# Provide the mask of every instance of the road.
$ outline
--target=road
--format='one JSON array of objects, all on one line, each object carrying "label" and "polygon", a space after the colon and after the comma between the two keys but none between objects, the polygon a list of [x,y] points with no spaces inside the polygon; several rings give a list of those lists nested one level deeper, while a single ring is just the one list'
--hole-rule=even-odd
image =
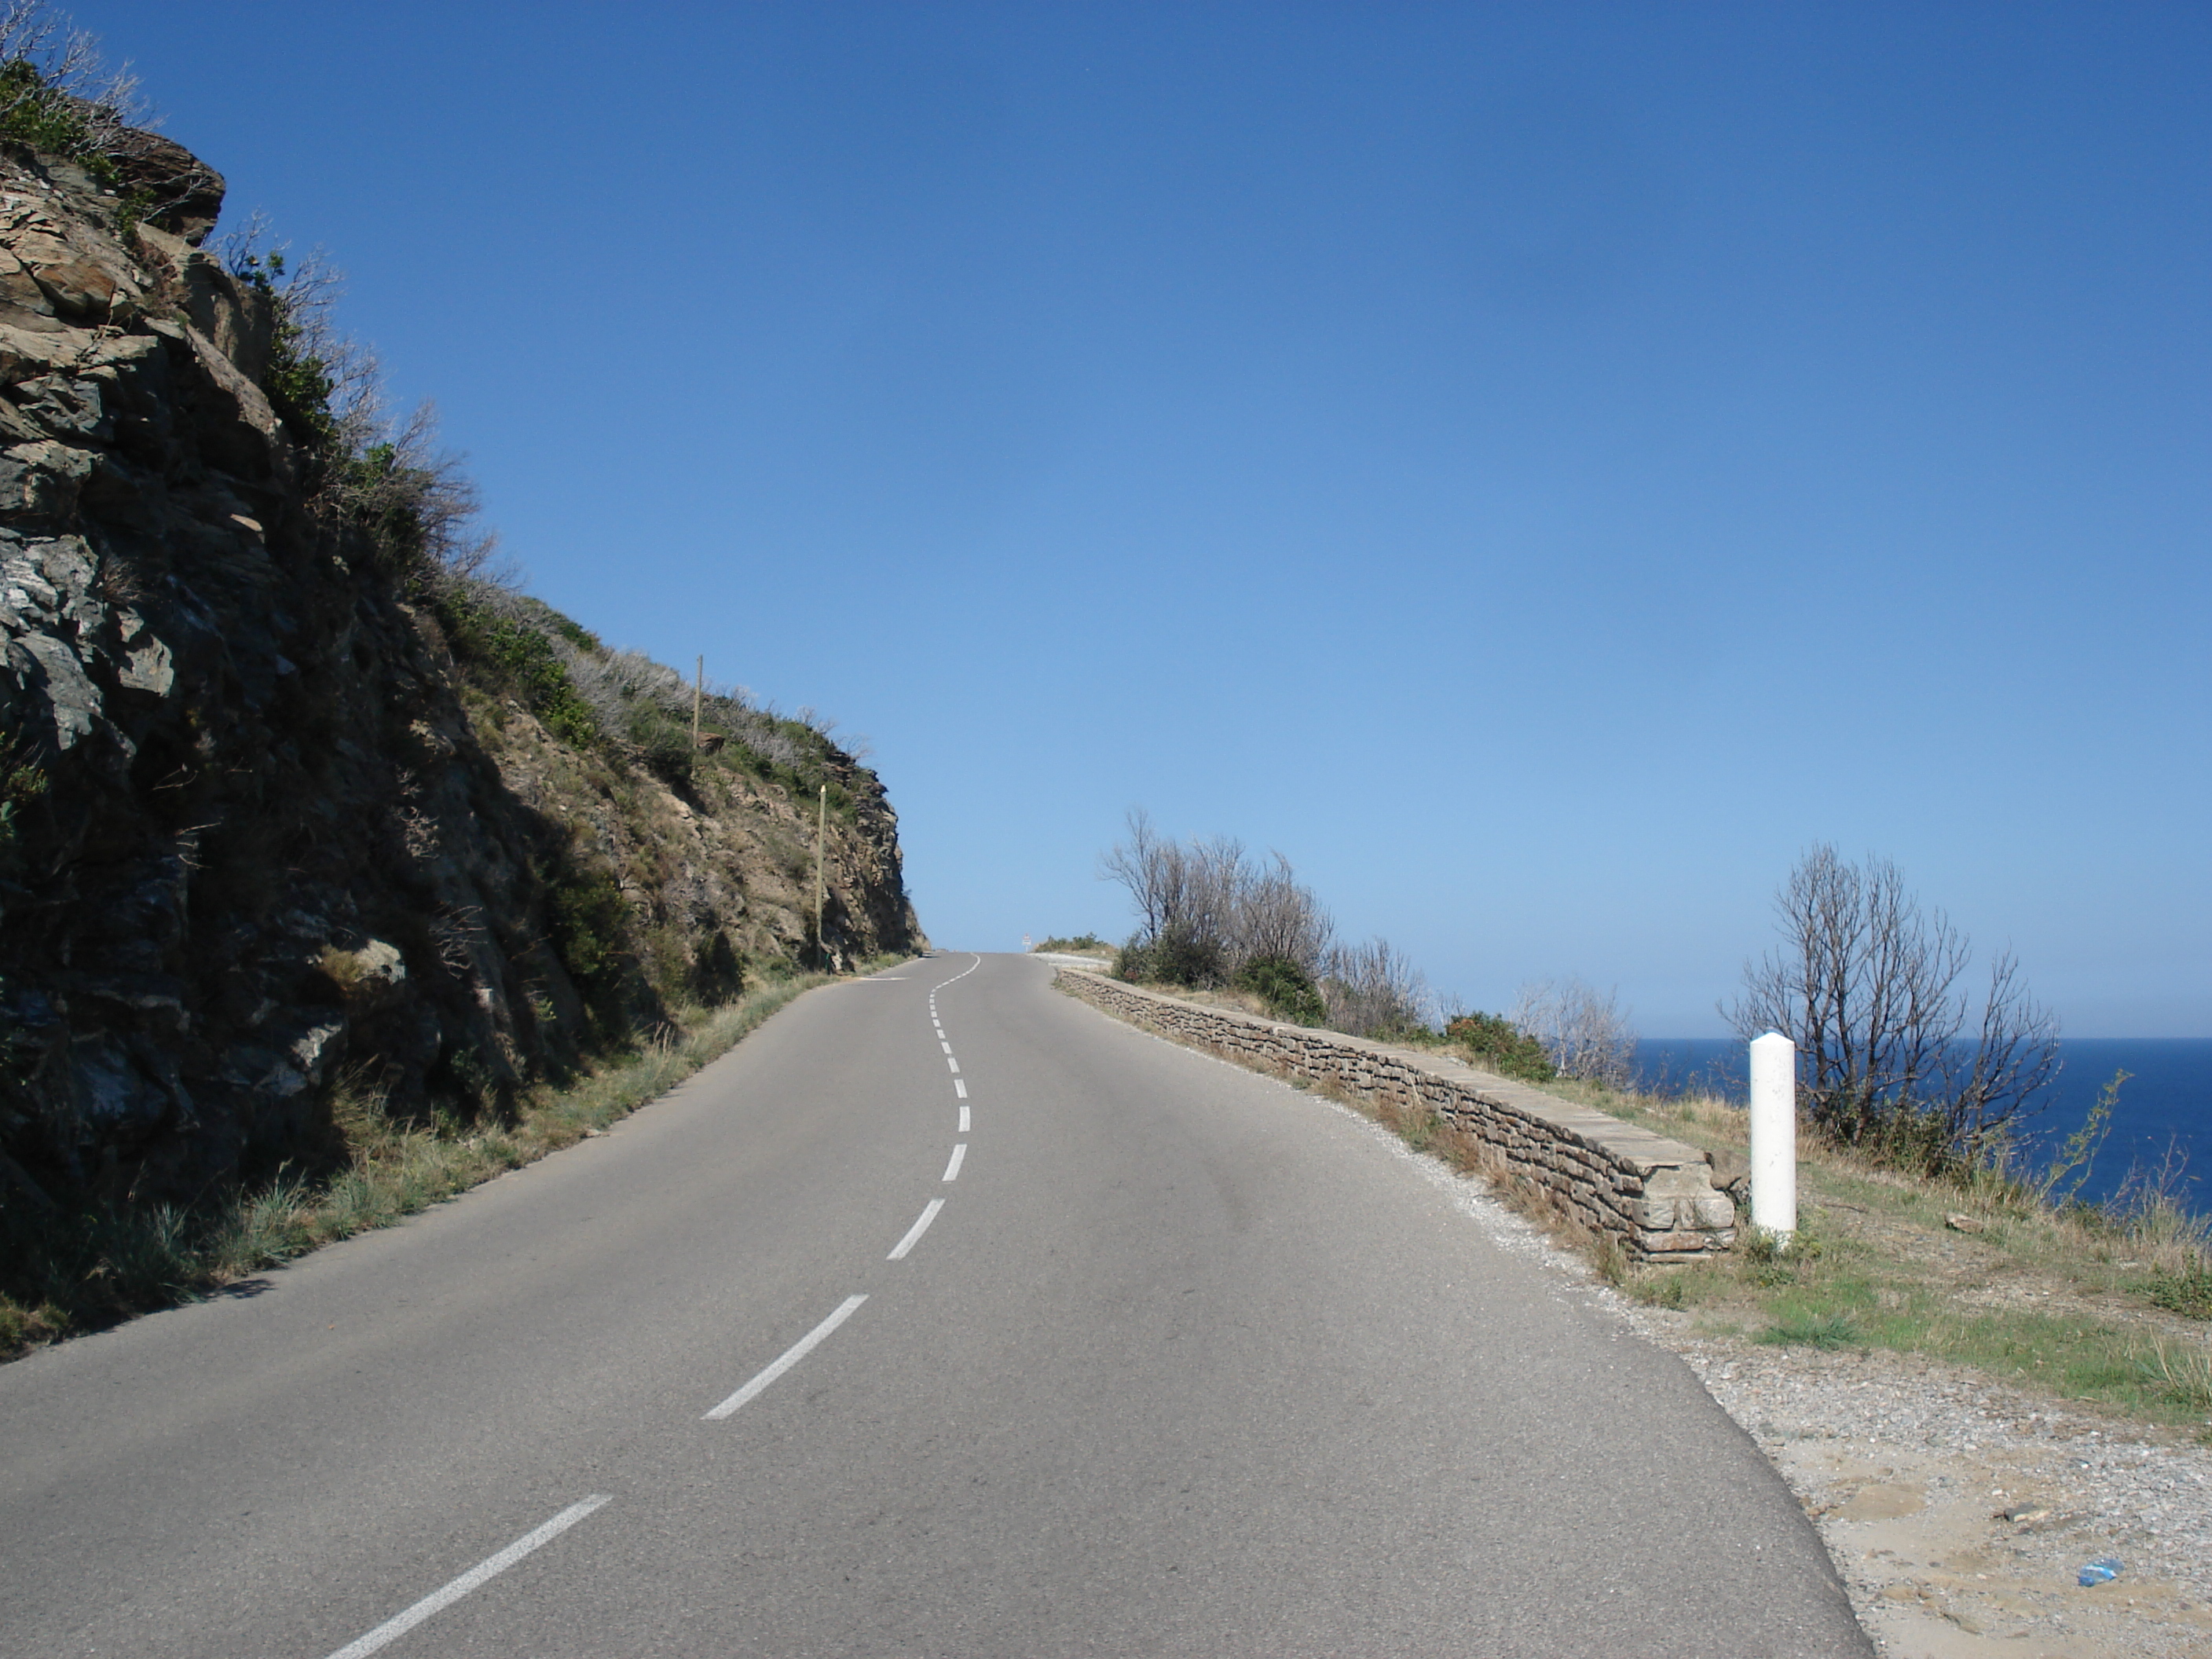
[{"label": "road", "polygon": [[1361,1123],[1306,1094],[1157,1041],[1057,993],[1032,958],[941,955],[805,995],[716,1064],[611,1132],[390,1230],[339,1244],[227,1295],[0,1367],[0,1650],[10,1656],[534,1656],[1866,1655],[1868,1648],[1818,1540],[1773,1470],[1676,1359],[1486,1233]]}]

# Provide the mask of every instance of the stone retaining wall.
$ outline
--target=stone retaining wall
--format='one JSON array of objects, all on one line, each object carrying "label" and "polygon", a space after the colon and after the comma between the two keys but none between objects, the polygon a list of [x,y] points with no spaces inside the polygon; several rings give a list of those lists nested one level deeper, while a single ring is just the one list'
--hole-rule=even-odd
[{"label": "stone retaining wall", "polygon": [[1460,1060],[1200,1005],[1063,965],[1055,975],[1058,985],[1110,1014],[1172,1040],[1260,1070],[1334,1086],[1353,1095],[1402,1107],[1419,1101],[1492,1146],[1510,1167],[1548,1187],[1585,1227],[1617,1239],[1634,1260],[1675,1261],[1730,1247],[1735,1238],[1735,1208],[1729,1195],[1714,1188],[1705,1153],[1574,1103],[1474,1068]]}]

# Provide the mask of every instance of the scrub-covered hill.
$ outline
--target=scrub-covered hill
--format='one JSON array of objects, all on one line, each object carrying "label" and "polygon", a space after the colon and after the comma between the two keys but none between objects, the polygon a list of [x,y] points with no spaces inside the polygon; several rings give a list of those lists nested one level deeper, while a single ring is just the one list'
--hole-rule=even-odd
[{"label": "scrub-covered hill", "polygon": [[[495,1120],[525,1085],[661,1028],[674,1006],[726,1000],[749,979],[923,945],[902,882],[895,817],[875,776],[815,722],[775,716],[736,694],[703,697],[695,746],[693,685],[503,585],[471,574],[465,483],[424,447],[422,429],[384,423],[318,323],[319,291],[266,254],[203,247],[222,204],[223,180],[184,150],[55,91],[44,100],[21,65],[0,67],[0,1219],[195,1200],[232,1184],[334,1156],[330,1103],[339,1081],[427,1124]],[[825,937],[812,939],[815,839],[826,785]]]}]

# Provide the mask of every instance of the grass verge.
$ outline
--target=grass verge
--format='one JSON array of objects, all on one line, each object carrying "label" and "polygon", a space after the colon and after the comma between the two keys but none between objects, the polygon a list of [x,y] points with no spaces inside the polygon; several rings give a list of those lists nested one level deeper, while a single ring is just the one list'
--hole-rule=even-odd
[{"label": "grass verge", "polygon": [[192,1207],[162,1205],[15,1222],[0,1296],[0,1359],[141,1313],[193,1300],[327,1243],[391,1224],[582,1139],[661,1095],[729,1049],[782,1006],[831,977],[811,974],[770,982],[721,1007],[679,1010],[676,1027],[661,1039],[605,1058],[568,1087],[532,1090],[504,1122],[463,1126],[445,1120],[428,1127],[394,1121],[374,1091],[340,1085],[332,1117],[350,1155],[340,1167],[313,1177],[283,1171],[270,1182]]},{"label": "grass verge", "polygon": [[[1621,1285],[1639,1300],[1692,1313],[1701,1328],[1765,1342],[1901,1352],[1943,1359],[1999,1380],[2101,1407],[2124,1418],[2212,1435],[2212,1218],[2190,1212],[2170,1170],[2126,1183],[2118,1200],[2099,1206],[2051,1200],[2051,1184],[1983,1173],[1954,1180],[1900,1171],[1800,1133],[1800,1231],[1786,1244],[1750,1235],[1727,1257],[1674,1268],[1637,1269]],[[1743,1110],[1713,1097],[1656,1097],[1561,1083],[1553,1091],[1708,1151],[1723,1170],[1742,1169],[1748,1129]]]},{"label": "grass verge", "polygon": [[[2212,1438],[2212,1220],[2185,1207],[2172,1167],[2129,1182],[2118,1201],[2096,1206],[2051,1200],[2057,1184],[1998,1173],[1955,1181],[1905,1173],[1800,1134],[1800,1231],[1786,1243],[1743,1228],[1736,1250],[1680,1266],[1634,1266],[1614,1240],[1594,1235],[1565,1213],[1547,1188],[1509,1166],[1486,1144],[1425,1107],[1404,1109],[1277,1073],[1296,1086],[1338,1100],[1489,1186],[1496,1196],[1589,1261],[1605,1281],[1644,1304],[1687,1313],[1705,1333],[1826,1350],[1882,1349],[1924,1356],[2144,1422]],[[1748,1136],[1744,1109],[1711,1096],[1657,1097],[1560,1080],[1544,1088],[1711,1153],[1720,1179],[1745,1168]]]}]

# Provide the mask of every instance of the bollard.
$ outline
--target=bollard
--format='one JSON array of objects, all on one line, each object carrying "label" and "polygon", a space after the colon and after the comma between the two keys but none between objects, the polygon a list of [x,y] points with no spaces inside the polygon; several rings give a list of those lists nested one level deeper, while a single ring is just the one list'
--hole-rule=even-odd
[{"label": "bollard", "polygon": [[1796,1049],[1791,1039],[1771,1031],[1749,1043],[1749,1113],[1752,1224],[1786,1239],[1796,1231],[1795,1075]]}]

